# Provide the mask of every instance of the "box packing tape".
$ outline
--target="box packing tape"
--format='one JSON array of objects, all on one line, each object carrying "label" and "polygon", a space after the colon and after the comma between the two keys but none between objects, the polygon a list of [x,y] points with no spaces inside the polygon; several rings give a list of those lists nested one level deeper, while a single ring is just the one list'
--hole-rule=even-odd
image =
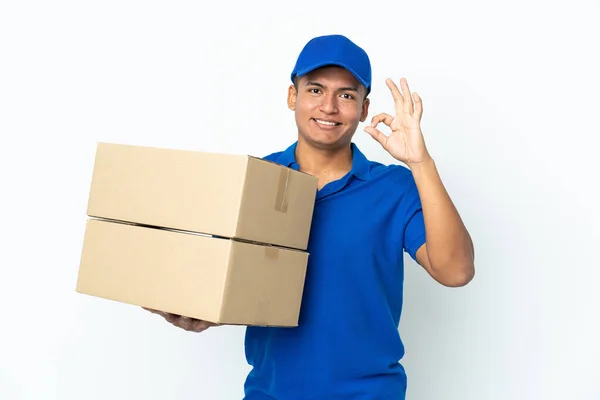
[{"label": "box packing tape", "polygon": [[291,175],[291,169],[287,167],[282,167],[280,173],[277,193],[275,203],[275,210],[281,212],[286,213],[288,206],[287,192]]}]

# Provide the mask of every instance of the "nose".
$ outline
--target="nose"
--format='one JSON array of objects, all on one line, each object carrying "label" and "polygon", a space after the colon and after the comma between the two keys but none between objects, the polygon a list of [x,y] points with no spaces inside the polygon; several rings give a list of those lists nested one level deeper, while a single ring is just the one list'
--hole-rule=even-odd
[{"label": "nose", "polygon": [[333,94],[329,94],[322,96],[322,101],[320,105],[320,110],[324,113],[329,114],[333,114],[338,112],[337,103],[337,97]]}]

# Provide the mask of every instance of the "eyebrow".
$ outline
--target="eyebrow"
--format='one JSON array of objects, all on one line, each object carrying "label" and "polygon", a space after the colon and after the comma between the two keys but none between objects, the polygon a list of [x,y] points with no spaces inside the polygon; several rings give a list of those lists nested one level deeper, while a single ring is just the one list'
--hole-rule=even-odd
[{"label": "eyebrow", "polygon": [[[343,87],[336,89],[339,91],[351,91],[358,92],[358,87],[354,86],[351,86],[347,87]],[[325,86],[315,81],[307,81],[305,84],[305,86],[316,86],[321,88],[325,88]]]}]

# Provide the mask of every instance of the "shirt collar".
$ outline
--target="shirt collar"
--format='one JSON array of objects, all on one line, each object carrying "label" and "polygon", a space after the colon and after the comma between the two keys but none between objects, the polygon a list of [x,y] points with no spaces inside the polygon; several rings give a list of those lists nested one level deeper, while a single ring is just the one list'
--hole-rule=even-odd
[{"label": "shirt collar", "polygon": [[296,162],[295,156],[295,152],[297,144],[297,142],[295,142],[279,155],[275,161],[280,164],[295,169],[299,169],[299,165]]},{"label": "shirt collar", "polygon": [[[367,180],[371,177],[370,166],[370,162],[353,142],[351,145],[353,161],[352,162],[352,168],[350,173],[360,180]],[[295,154],[297,142],[295,142],[279,155],[276,161],[278,163],[294,169],[298,170],[299,166],[296,160]]]}]

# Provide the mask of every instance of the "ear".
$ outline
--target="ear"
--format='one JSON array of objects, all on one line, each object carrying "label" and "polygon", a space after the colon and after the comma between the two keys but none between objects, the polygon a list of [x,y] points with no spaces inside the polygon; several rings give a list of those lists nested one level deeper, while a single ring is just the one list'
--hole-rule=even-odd
[{"label": "ear", "polygon": [[367,98],[363,101],[361,113],[360,122],[364,122],[366,119],[368,115],[369,107],[370,103],[370,99]]},{"label": "ear", "polygon": [[293,84],[289,86],[288,91],[288,96],[287,100],[289,109],[294,111],[296,106],[297,92],[297,91],[294,85]]}]

